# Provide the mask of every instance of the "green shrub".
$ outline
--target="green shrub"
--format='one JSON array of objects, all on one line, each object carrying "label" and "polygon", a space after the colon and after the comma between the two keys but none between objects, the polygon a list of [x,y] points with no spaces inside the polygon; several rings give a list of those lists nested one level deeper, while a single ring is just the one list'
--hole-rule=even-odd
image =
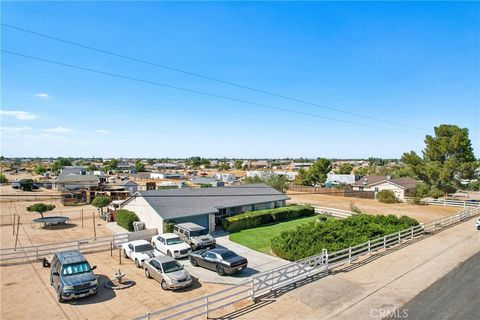
[{"label": "green shrub", "polygon": [[131,211],[125,209],[121,209],[116,211],[116,221],[118,225],[124,228],[129,231],[133,231],[134,230],[133,226],[133,222],[138,221],[139,221],[139,219],[135,213]]},{"label": "green shrub", "polygon": [[279,208],[254,211],[247,212],[224,219],[222,223],[224,230],[231,232],[237,232],[242,230],[256,227],[274,222],[289,220],[314,215],[315,213],[313,208],[308,206],[293,205]]},{"label": "green shrub", "polygon": [[166,233],[172,233],[174,229],[175,223],[169,221],[165,221],[164,219],[163,224],[163,232]]},{"label": "green shrub", "polygon": [[384,190],[377,192],[376,196],[379,202],[386,203],[398,203],[399,201],[396,197],[394,192],[390,190]]},{"label": "green shrub", "polygon": [[342,220],[328,218],[326,221],[319,220],[315,222],[307,223],[301,225],[283,232],[271,240],[271,249],[279,257],[292,261],[300,259],[320,253],[322,249],[326,249],[331,252],[344,249],[366,242],[370,240],[400,231],[419,224],[417,221],[405,216],[398,218],[392,215],[384,216],[380,215],[376,216],[363,214],[358,214]]}]

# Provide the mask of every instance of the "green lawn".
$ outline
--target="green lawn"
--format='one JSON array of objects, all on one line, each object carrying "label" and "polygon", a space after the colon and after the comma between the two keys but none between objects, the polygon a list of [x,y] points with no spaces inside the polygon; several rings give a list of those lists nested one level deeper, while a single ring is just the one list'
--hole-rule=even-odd
[{"label": "green lawn", "polygon": [[314,216],[308,217],[267,225],[250,229],[242,230],[242,231],[230,234],[229,239],[235,242],[255,250],[269,254],[270,254],[270,240],[274,237],[280,234],[281,232],[307,222],[314,221],[319,217],[316,215]]}]

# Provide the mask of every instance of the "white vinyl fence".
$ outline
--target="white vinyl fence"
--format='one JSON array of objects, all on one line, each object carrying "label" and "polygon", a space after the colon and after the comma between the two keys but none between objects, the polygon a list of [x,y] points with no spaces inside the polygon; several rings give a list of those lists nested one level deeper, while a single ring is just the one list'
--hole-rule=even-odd
[{"label": "white vinyl fence", "polygon": [[378,250],[382,250],[411,240],[421,235],[436,232],[447,226],[464,221],[480,214],[480,208],[467,208],[458,214],[446,217],[418,225],[402,231],[382,237],[345,249],[331,253],[324,249],[320,254],[297,261],[263,272],[255,274],[248,280],[240,284],[191,300],[146,314],[132,320],[151,319],[192,319],[200,317],[208,318],[211,313],[241,301],[248,300],[253,300],[271,292],[299,282],[322,272],[328,272],[329,268],[336,267],[350,262],[362,256]]},{"label": "white vinyl fence", "polygon": [[426,199],[422,199],[423,202],[430,205],[450,206],[455,207],[464,207],[462,208],[471,207],[480,207],[480,201],[468,200],[464,201],[462,200],[442,199],[424,198]]},{"label": "white vinyl fence", "polygon": [[157,229],[148,229],[141,231],[94,238],[88,238],[70,241],[28,246],[13,248],[4,248],[0,249],[0,264],[3,264],[7,262],[12,262],[36,260],[52,255],[57,252],[72,250],[78,250],[84,253],[118,248],[125,242],[141,239],[150,240],[152,236],[157,235]]}]

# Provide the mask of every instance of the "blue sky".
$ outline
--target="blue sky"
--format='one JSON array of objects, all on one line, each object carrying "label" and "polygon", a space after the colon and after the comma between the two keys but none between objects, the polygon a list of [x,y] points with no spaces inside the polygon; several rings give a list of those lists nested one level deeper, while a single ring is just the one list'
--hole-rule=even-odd
[{"label": "blue sky", "polygon": [[335,157],[339,158],[396,157],[409,150],[421,151],[425,134],[431,134],[434,126],[447,123],[469,128],[476,155],[479,156],[480,96],[480,58],[479,3],[415,2],[398,3],[382,2],[320,2],[316,3],[270,2],[255,3],[209,2],[2,2],[1,22],[90,46],[347,111],[419,128],[415,129],[367,119],[269,96],[106,55],[3,27],[1,31],[1,49],[56,61],[166,84],[188,88],[341,120],[365,124],[360,125],[260,107],[72,69],[1,53],[2,156],[183,157],[197,155],[208,157]]}]

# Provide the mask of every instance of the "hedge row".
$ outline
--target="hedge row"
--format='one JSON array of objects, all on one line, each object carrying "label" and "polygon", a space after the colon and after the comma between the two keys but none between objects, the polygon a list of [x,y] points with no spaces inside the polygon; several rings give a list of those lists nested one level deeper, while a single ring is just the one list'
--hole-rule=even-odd
[{"label": "hedge row", "polygon": [[231,232],[235,232],[260,226],[266,224],[310,216],[316,214],[313,208],[309,206],[295,205],[285,206],[285,207],[247,212],[224,219],[222,223],[224,230]]},{"label": "hedge row", "polygon": [[124,228],[129,231],[134,231],[133,222],[138,221],[139,221],[139,219],[135,213],[131,211],[125,209],[121,209],[116,211],[116,221],[118,225]]},{"label": "hedge row", "polygon": [[411,218],[404,216],[400,218],[393,215],[377,215],[357,214],[346,219],[340,220],[329,218],[323,221],[319,219],[315,222],[307,223],[285,231],[271,240],[271,249],[279,257],[292,261],[304,258],[320,253],[324,248],[331,252],[344,249],[366,242],[370,240],[400,231],[418,225],[417,221]]}]

